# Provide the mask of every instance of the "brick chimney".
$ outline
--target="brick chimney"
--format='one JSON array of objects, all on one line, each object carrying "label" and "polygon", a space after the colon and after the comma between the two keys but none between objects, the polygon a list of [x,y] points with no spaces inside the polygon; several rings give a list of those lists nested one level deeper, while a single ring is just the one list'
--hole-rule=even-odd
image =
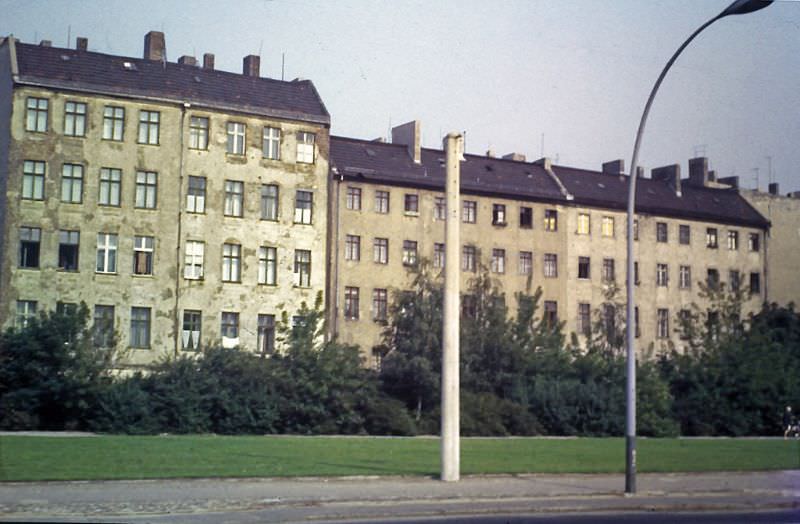
[{"label": "brick chimney", "polygon": [[205,53],[203,56],[203,69],[214,70],[215,64],[215,55],[212,53]]},{"label": "brick chimney", "polygon": [[260,57],[256,55],[246,55],[243,60],[243,74],[247,76],[254,77],[260,77]]},{"label": "brick chimney", "polygon": [[515,161],[518,162],[525,162],[526,160],[526,156],[521,153],[513,152],[502,156],[502,159]]},{"label": "brick chimney", "polygon": [[196,66],[197,65],[197,61],[195,57],[186,55],[182,55],[178,60],[178,63],[182,65]]},{"label": "brick chimney", "polygon": [[159,61],[166,61],[165,37],[163,32],[157,31],[150,31],[145,35],[144,46],[144,58],[148,60]]},{"label": "brick chimney", "polygon": [[624,161],[623,159],[617,159],[612,161],[606,162],[602,164],[602,173],[606,174],[621,175],[625,174]]},{"label": "brick chimney", "polygon": [[694,187],[704,187],[708,186],[709,178],[708,161],[708,157],[697,157],[689,160],[689,184]]},{"label": "brick chimney", "polygon": [[76,40],[76,50],[81,51],[87,51],[88,47],[88,38],[84,37],[77,37]]},{"label": "brick chimney", "polygon": [[677,196],[681,196],[681,170],[679,164],[673,164],[671,165],[655,168],[651,170],[651,179],[664,182],[669,186],[674,189]]},{"label": "brick chimney", "polygon": [[409,154],[416,164],[421,163],[421,122],[418,120],[414,120],[392,128],[392,144],[401,144],[406,146]]}]

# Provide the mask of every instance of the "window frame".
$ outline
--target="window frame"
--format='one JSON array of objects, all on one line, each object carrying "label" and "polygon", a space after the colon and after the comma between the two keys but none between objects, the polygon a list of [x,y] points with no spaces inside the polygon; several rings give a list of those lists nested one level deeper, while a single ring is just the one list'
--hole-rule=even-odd
[{"label": "window frame", "polygon": [[411,240],[403,240],[402,263],[405,266],[415,266],[418,261],[418,245],[417,241]]},{"label": "window frame", "polygon": [[310,250],[305,250],[295,249],[295,255],[294,272],[297,276],[296,286],[299,287],[306,288],[311,287],[311,267],[312,259]]},{"label": "window frame", "polygon": [[419,215],[419,195],[416,193],[404,193],[404,214],[409,215]]},{"label": "window frame", "polygon": [[202,310],[195,310],[187,309],[183,311],[182,324],[181,351],[196,352],[200,350],[202,331]]},{"label": "window frame", "polygon": [[79,271],[80,251],[80,231],[76,230],[59,230],[58,270],[65,271],[75,272]]},{"label": "window frame", "polygon": [[314,165],[316,158],[316,134],[308,131],[298,131],[296,135],[296,163]]},{"label": "window frame", "polygon": [[388,317],[388,291],[384,288],[373,288],[372,315],[372,320],[378,322],[385,322]]},{"label": "window frame", "polygon": [[[153,276],[154,266],[154,261],[155,239],[153,236],[141,235],[135,235],[134,240],[133,267],[132,274],[136,276]],[[140,270],[140,266],[145,269]]]},{"label": "window frame", "polygon": [[184,252],[184,280],[202,280],[204,277],[204,261],[205,241],[187,239]]},{"label": "window frame", "polygon": [[84,167],[82,164],[62,163],[60,201],[64,203],[79,204],[83,203],[84,173]]},{"label": "window frame", "polygon": [[263,220],[277,222],[279,219],[280,189],[277,184],[262,184],[260,192],[260,219]]},{"label": "window frame", "polygon": [[274,354],[275,350],[275,336],[276,332],[275,315],[271,314],[258,314],[257,319],[257,352],[263,356]]},{"label": "window frame", "polygon": [[269,285],[273,286],[277,285],[277,248],[274,246],[259,246],[259,261],[257,283],[263,285]]},{"label": "window frame", "polygon": [[687,224],[679,224],[679,245],[691,245],[691,226]]},{"label": "window frame", "polygon": [[691,265],[680,265],[679,272],[679,289],[691,289]]},{"label": "window frame", "polygon": [[262,130],[262,158],[269,160],[279,161],[281,158],[281,130],[279,127],[269,126],[264,126]]},{"label": "window frame", "polygon": [[668,224],[665,222],[656,222],[656,241],[659,243],[668,243]]},{"label": "window frame", "polygon": [[506,270],[506,250],[502,248],[492,248],[491,271],[497,274],[505,274]]},{"label": "window frame", "polygon": [[578,213],[576,228],[576,234],[581,235],[591,235],[591,215],[588,213]]},{"label": "window frame", "polygon": [[236,121],[228,121],[226,124],[226,154],[230,155],[243,156],[246,154],[246,141],[247,127],[245,123]]},{"label": "window frame", "polygon": [[208,150],[210,126],[210,119],[207,117],[196,115],[191,115],[189,123],[189,149],[203,151]]},{"label": "window frame", "polygon": [[353,235],[347,234],[345,237],[345,260],[348,261],[359,262],[361,258],[360,242],[361,238],[359,235]]},{"label": "window frame", "polygon": [[610,257],[604,257],[603,262],[602,279],[604,283],[611,283],[616,282],[616,274],[615,259]]},{"label": "window frame", "polygon": [[601,221],[601,236],[607,238],[615,238],[615,222],[614,217],[610,216],[602,216]]},{"label": "window frame", "polygon": [[26,132],[45,133],[48,131],[49,123],[49,99],[40,97],[28,96],[26,99],[26,109],[25,128]]},{"label": "window frame", "polygon": [[99,175],[98,198],[98,206],[121,207],[122,183],[122,170],[118,168],[101,167]]},{"label": "window frame", "polygon": [[37,227],[20,226],[18,231],[19,237],[19,248],[18,267],[24,269],[37,269],[40,267],[41,249],[41,228]]},{"label": "window frame", "polygon": [[45,181],[47,169],[46,162],[37,160],[23,160],[23,166],[22,187],[20,195],[22,200],[30,200],[41,201],[45,200]]},{"label": "window frame", "polygon": [[469,244],[462,245],[461,270],[465,272],[470,272],[474,273],[477,269],[477,250],[476,246]]},{"label": "window frame", "polygon": [[103,120],[102,139],[104,140],[120,142],[124,141],[125,119],[125,108],[120,106],[106,105],[104,108]]},{"label": "window frame", "polygon": [[578,273],[577,278],[584,280],[591,280],[591,262],[590,257],[586,256],[578,256]]},{"label": "window frame", "polygon": [[390,211],[390,192],[383,190],[375,190],[374,211],[380,214],[388,214]]},{"label": "window frame", "polygon": [[224,203],[223,214],[225,217],[242,218],[244,211],[244,196],[245,190],[243,181],[226,179],[224,182]]},{"label": "window frame", "polygon": [[546,278],[558,278],[558,255],[555,253],[545,253],[543,257],[543,276]]},{"label": "window frame", "polygon": [[86,127],[87,103],[67,100],[64,105],[64,136],[79,137],[86,137]]},{"label": "window frame", "polygon": [[668,287],[669,283],[669,268],[668,264],[664,263],[656,263],[656,287]]},{"label": "window frame", "polygon": [[469,200],[462,200],[462,223],[466,223],[475,224],[477,220],[477,201]]},{"label": "window frame", "polygon": [[95,272],[101,274],[117,274],[118,261],[119,241],[118,234],[114,233],[97,232],[97,244]]},{"label": "window frame", "polygon": [[718,249],[718,229],[716,228],[706,227],[706,247],[710,249]]},{"label": "window frame", "polygon": [[533,271],[533,251],[520,251],[518,259],[518,274],[526,276],[532,275]]},{"label": "window frame", "polygon": [[242,248],[241,244],[225,242],[222,247],[222,268],[221,281],[225,283],[241,283],[242,279]]},{"label": "window frame", "polygon": [[137,136],[137,144],[142,145],[159,145],[160,133],[160,111],[141,109],[139,112],[139,116]]},{"label": "window frame", "polygon": [[309,225],[313,224],[313,195],[314,197],[313,191],[297,189],[295,193],[295,202],[294,223],[297,224]]},{"label": "window frame", "polygon": [[558,211],[555,209],[545,209],[543,215],[544,231],[550,232],[554,232],[558,231]]},{"label": "window frame", "polygon": [[344,316],[345,320],[359,320],[360,314],[360,288],[353,286],[345,286],[344,303]]},{"label": "window frame", "polygon": [[446,201],[445,197],[435,196],[434,199],[434,220],[446,220]]},{"label": "window frame", "polygon": [[356,211],[361,211],[362,207],[362,189],[359,187],[351,186],[347,186],[346,191],[346,209]]},{"label": "window frame", "polygon": [[493,203],[492,208],[492,225],[497,226],[507,226],[506,215],[506,204]]},{"label": "window frame", "polygon": [[375,237],[373,240],[373,262],[380,264],[388,264],[389,254],[389,239],[382,237]]},{"label": "window frame", "polygon": [[137,209],[156,209],[158,200],[157,196],[158,192],[158,173],[154,171],[137,170],[135,184],[135,203],[134,207]]},{"label": "window frame", "polygon": [[130,340],[129,347],[136,349],[151,349],[152,311],[150,307],[144,307],[132,306],[130,320]]},{"label": "window frame", "polygon": [[93,307],[92,328],[92,342],[95,347],[102,348],[109,348],[114,345],[115,333],[115,305],[97,304]]},{"label": "window frame", "polygon": [[189,175],[187,183],[187,195],[186,208],[188,213],[199,214],[205,214],[205,203],[207,192],[207,178],[203,176],[199,176]]}]

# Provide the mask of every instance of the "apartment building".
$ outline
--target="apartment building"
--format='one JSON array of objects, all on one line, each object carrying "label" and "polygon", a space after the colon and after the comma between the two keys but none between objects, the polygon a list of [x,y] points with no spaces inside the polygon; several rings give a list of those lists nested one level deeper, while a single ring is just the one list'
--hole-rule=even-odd
[{"label": "apartment building", "polygon": [[[542,288],[542,314],[551,321],[564,320],[566,332],[586,333],[614,284],[619,288],[619,301],[624,301],[626,250],[626,205],[628,181],[621,161],[605,163],[598,172],[553,165],[547,158],[528,163],[518,153],[499,158],[466,154],[461,165],[461,282],[463,291],[483,264],[500,284],[509,308],[517,307],[513,296]],[[392,143],[331,137],[332,200],[331,211],[332,284],[333,328],[341,340],[359,345],[366,355],[378,350],[392,291],[402,289],[409,284],[409,269],[421,256],[430,260],[434,269],[443,268],[445,200],[444,196],[445,152],[420,147],[418,121],[394,128]],[[700,281],[750,289],[749,309],[757,309],[765,298],[765,236],[770,224],[736,190],[716,184],[706,158],[694,158],[689,163],[689,177],[682,180],[679,165],[654,169],[651,178],[642,178],[637,185],[636,247],[638,336],[640,348],[673,342],[680,347],[677,318],[695,303],[701,304]]]},{"label": "apartment building", "polygon": [[164,34],[150,31],[145,37],[143,58],[120,57],[88,51],[87,39],[79,38],[75,50],[27,44],[6,37],[0,47],[0,326],[23,325],[38,312],[87,303],[93,316],[96,343],[126,348],[126,364],[136,366],[184,351],[196,351],[200,344],[242,345],[253,350],[269,352],[274,348],[276,324],[285,310],[289,315],[324,291],[326,275],[329,114],[311,81],[282,81],[260,77],[258,56],[244,57],[242,75],[214,69],[214,55],[206,54],[201,65],[192,57],[181,57],[176,64],[167,61]]}]

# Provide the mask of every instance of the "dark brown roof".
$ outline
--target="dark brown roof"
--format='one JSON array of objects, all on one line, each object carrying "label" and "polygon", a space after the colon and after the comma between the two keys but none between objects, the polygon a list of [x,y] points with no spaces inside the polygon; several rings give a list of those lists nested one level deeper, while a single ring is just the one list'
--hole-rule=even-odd
[{"label": "dark brown roof", "polygon": [[[542,165],[466,154],[461,166],[461,184],[463,192],[521,200],[553,202],[569,205],[578,205],[624,211],[627,207],[628,177],[553,165],[551,169],[573,199],[568,199]],[[334,136],[331,140],[330,164],[334,176],[341,176],[348,180],[427,189],[444,189],[445,157],[443,150],[422,149],[421,164],[415,164],[404,145],[382,143]],[[704,188],[692,187],[685,180],[682,189],[682,196],[678,197],[673,189],[664,182],[643,178],[637,181],[637,212],[677,218],[683,218],[763,228],[769,227],[769,222],[733,189]]]},{"label": "dark brown roof", "polygon": [[313,83],[309,81],[284,81],[238,74],[173,63],[109,55],[100,53],[27,44],[16,42],[16,48],[20,83],[41,85],[48,87],[115,95],[153,98],[190,103],[211,108],[329,124],[330,117]]},{"label": "dark brown roof", "polygon": [[[445,181],[445,157],[443,151],[423,148],[421,152],[421,164],[415,164],[404,145],[360,140],[333,136],[331,140],[330,164],[340,175],[348,179],[369,181],[375,183],[443,190]],[[461,188],[466,193],[494,195],[510,198],[551,201],[564,200],[559,187],[540,165],[466,154],[461,166]]]}]

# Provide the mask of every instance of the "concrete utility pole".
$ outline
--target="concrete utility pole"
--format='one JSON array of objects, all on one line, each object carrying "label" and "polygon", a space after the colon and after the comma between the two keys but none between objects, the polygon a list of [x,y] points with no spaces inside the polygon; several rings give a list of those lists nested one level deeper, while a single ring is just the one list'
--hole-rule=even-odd
[{"label": "concrete utility pole", "polygon": [[441,480],[450,482],[460,480],[460,433],[459,330],[460,277],[459,258],[460,163],[462,156],[463,136],[456,133],[449,133],[444,140],[444,146],[446,153],[446,187],[445,280],[443,312],[443,338],[441,400]]}]

